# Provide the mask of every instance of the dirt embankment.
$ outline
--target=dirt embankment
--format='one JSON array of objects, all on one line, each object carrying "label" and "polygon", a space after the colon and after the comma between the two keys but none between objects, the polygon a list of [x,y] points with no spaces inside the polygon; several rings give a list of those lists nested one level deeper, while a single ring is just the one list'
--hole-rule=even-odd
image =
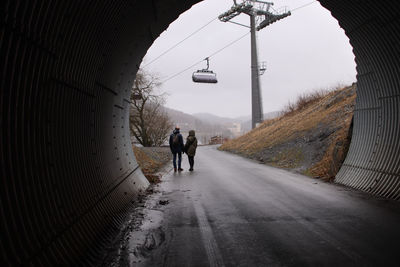
[{"label": "dirt embankment", "polygon": [[265,121],[259,127],[240,137],[229,141],[222,145],[219,149],[235,153],[274,166],[293,170],[314,177],[330,180],[334,178],[345,158],[351,139],[351,126],[356,95],[356,84],[327,93],[321,92],[300,97],[296,103],[289,105],[283,115],[277,118]]},{"label": "dirt embankment", "polygon": [[138,163],[143,173],[150,183],[156,183],[160,182],[161,175],[160,177],[159,171],[168,163],[172,162],[172,155],[170,151],[169,147],[138,147],[133,144],[133,150]]}]

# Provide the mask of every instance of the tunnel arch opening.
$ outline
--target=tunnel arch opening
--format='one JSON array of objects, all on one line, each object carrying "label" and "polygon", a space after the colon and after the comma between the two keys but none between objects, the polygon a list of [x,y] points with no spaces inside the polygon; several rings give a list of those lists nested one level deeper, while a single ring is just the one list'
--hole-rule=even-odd
[{"label": "tunnel arch opening", "polygon": [[[244,117],[251,112],[250,42],[247,28],[219,21],[217,16],[231,6],[231,1],[216,3],[209,1],[202,1],[194,6],[169,25],[167,29],[156,39],[147,52],[139,67],[163,77],[161,87],[164,92],[168,92],[167,107],[184,111],[191,114],[208,112],[221,117]],[[348,39],[336,21],[326,9],[314,1],[313,5],[299,5],[285,23],[278,23],[264,32],[258,32],[258,49],[261,59],[268,60],[269,69],[261,78],[262,96],[264,111],[279,114],[288,102],[292,102],[300,95],[320,90],[335,89],[340,85],[351,85],[355,80],[355,68],[354,57]],[[221,79],[219,85],[206,86],[193,84],[189,78],[190,72],[203,67],[202,59],[212,54],[212,64],[217,66],[218,75]],[[218,129],[212,134],[203,134],[199,140],[206,140],[221,133],[223,129]],[[248,16],[241,16],[234,21],[248,25]],[[227,129],[224,134],[227,138],[238,137],[237,133],[231,135]],[[339,50],[338,57],[330,56]],[[223,109],[219,106],[222,100],[225,104]],[[315,20],[324,25],[316,26]],[[247,126],[241,134],[250,130]],[[319,29],[328,27],[326,32]],[[279,2],[274,8],[280,8]],[[304,11],[311,8],[311,12]]]},{"label": "tunnel arch opening", "polygon": [[[208,1],[203,1],[189,9],[169,26],[155,41],[147,52],[140,67],[159,73],[165,83],[161,87],[169,93],[167,106],[173,108],[178,106],[190,113],[200,113],[217,108],[220,101],[223,96],[225,101],[235,103],[237,107],[224,109],[224,113],[215,114],[224,117],[244,116],[251,112],[251,102],[249,88],[251,83],[250,70],[250,42],[247,28],[219,21],[217,16],[231,6],[232,0],[219,3]],[[348,39],[338,24],[328,11],[316,2],[301,9],[294,7],[293,15],[288,17],[286,21],[276,23],[263,31],[258,32],[258,39],[259,61],[267,61],[268,69],[266,73],[261,76],[263,101],[265,112],[280,111],[290,98],[292,102],[298,94],[316,89],[332,88],[339,84],[351,85],[355,80],[355,68],[354,57]],[[189,73],[203,67],[203,59],[212,54],[211,61],[213,70],[217,72],[222,84],[218,85],[208,86],[193,84],[188,77]],[[193,93],[199,103],[208,103],[204,109],[195,108],[184,100]],[[236,23],[249,24],[248,17],[244,15],[236,18]],[[322,26],[316,26],[316,22],[321,20],[324,26],[329,27],[327,31],[319,30]],[[336,57],[325,56],[333,51],[340,51],[340,55]],[[288,96],[278,95],[279,91],[286,91]],[[343,69],[351,74],[345,76]],[[296,25],[303,20],[308,20],[302,24]],[[186,67],[198,63],[190,69]],[[288,76],[282,78],[282,72]],[[280,5],[276,4],[275,8],[279,9]],[[304,76],[297,75],[300,71]]]},{"label": "tunnel arch opening", "polygon": [[[146,181],[138,169],[130,146],[127,107],[129,100],[129,86],[133,81],[141,59],[156,37],[180,14],[199,1],[160,0],[148,1],[106,0],[93,2],[71,1],[31,2],[6,1],[1,4],[0,50],[1,102],[1,129],[2,151],[0,158],[2,168],[0,192],[1,261],[7,264],[53,265],[58,263],[71,264],[79,261],[90,265],[97,256],[93,248],[110,237],[109,225],[118,222],[132,199],[146,187]],[[399,8],[396,0],[382,1],[379,7],[373,2],[319,0],[321,4],[331,12],[349,37],[356,58],[358,88],[352,141],[346,161],[336,178],[336,182],[388,198],[399,200],[400,195],[400,148],[399,135],[400,57],[399,53],[400,29]],[[88,256],[81,258],[89,250]]]}]

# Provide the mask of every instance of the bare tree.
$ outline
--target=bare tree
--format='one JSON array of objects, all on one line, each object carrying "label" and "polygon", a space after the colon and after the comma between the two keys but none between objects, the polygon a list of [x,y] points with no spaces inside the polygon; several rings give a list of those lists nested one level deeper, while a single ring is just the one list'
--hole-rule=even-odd
[{"label": "bare tree", "polygon": [[172,126],[172,124],[167,114],[163,109],[163,105],[165,102],[165,94],[157,94],[156,90],[160,85],[159,79],[155,76],[140,69],[137,74],[134,83],[131,94],[130,126],[131,135],[134,136],[137,141],[145,147],[154,146],[158,146],[164,143]]}]

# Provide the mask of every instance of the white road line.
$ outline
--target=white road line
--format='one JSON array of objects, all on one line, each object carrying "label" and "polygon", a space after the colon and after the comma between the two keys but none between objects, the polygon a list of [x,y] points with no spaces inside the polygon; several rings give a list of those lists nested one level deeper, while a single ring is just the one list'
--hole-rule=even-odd
[{"label": "white road line", "polygon": [[197,202],[194,202],[194,207],[198,222],[201,233],[203,244],[206,251],[209,263],[209,266],[224,266],[223,260],[221,255],[210,225],[208,221],[204,210],[201,204]]}]

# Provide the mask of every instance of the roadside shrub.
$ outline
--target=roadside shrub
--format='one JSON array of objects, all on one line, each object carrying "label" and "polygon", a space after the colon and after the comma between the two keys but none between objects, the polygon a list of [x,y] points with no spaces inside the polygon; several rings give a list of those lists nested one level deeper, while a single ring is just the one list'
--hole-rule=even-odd
[{"label": "roadside shrub", "polygon": [[295,103],[288,101],[288,103],[286,104],[281,112],[282,117],[284,115],[285,115],[293,113],[296,109],[296,103]]},{"label": "roadside shrub", "polygon": [[296,110],[301,110],[305,108],[326,96],[328,93],[328,91],[325,91],[319,90],[309,93],[305,93],[299,96],[296,103]]}]

